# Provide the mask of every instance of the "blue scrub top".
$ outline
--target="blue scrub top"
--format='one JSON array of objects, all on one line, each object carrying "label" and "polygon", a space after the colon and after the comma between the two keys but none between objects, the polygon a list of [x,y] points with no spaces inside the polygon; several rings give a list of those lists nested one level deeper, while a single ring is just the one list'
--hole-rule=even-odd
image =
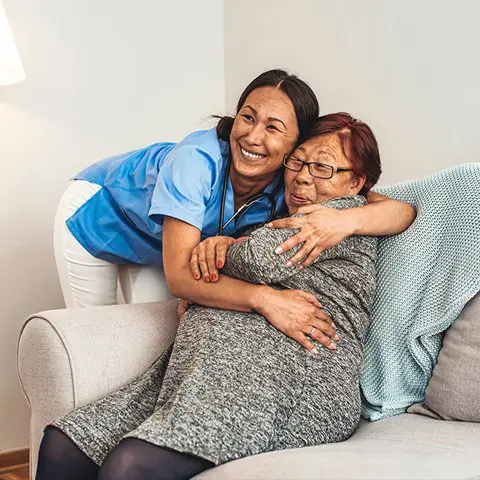
[{"label": "blue scrub top", "polygon": [[[154,144],[144,148],[105,159],[85,169],[75,176],[74,180],[84,180],[101,185],[101,189],[75,212],[66,222],[68,228],[84,248],[94,256],[116,264],[135,263],[145,265],[162,265],[162,227],[164,216],[175,217],[200,229],[202,239],[218,234],[218,229],[224,177],[230,152],[228,143],[217,138],[216,128],[210,130],[194,132],[177,144],[165,142]],[[224,235],[235,237],[248,225],[263,223],[267,220],[270,210],[269,200],[265,199],[260,203],[253,204],[238,221],[232,221],[224,230]],[[228,179],[225,207],[224,223],[234,215],[234,199],[232,185]],[[276,198],[276,215],[284,210],[284,190],[283,185]],[[264,191],[273,192],[278,181],[284,181],[278,176]]]}]

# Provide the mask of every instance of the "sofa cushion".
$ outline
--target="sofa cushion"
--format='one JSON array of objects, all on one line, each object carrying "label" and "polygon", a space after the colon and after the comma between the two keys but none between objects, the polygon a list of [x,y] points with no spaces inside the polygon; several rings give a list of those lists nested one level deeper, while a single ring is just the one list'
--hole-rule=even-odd
[{"label": "sofa cushion", "polygon": [[194,480],[265,479],[286,479],[351,480],[400,479],[404,480],[447,479],[451,480],[480,478],[480,457],[478,453],[478,445],[480,438],[480,424],[475,423],[440,421],[417,415],[403,414],[372,423],[362,420],[360,426],[351,438],[344,442],[297,449],[279,451],[249,457],[222,465],[198,475]]},{"label": "sofa cushion", "polygon": [[441,350],[429,384],[426,391],[424,403],[416,404],[408,408],[408,412],[421,414],[441,419],[452,420],[460,420],[472,422],[480,422],[480,293],[478,293],[465,307],[460,315],[446,332]]}]

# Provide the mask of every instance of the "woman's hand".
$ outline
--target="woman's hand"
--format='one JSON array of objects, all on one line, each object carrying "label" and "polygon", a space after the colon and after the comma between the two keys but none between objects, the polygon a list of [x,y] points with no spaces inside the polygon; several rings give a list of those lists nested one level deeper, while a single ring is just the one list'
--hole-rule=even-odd
[{"label": "woman's hand", "polygon": [[218,270],[222,268],[225,264],[228,248],[232,245],[248,238],[244,237],[237,239],[225,236],[217,236],[215,237],[210,237],[201,242],[193,249],[190,262],[190,266],[193,277],[197,280],[202,278],[207,282],[216,282],[218,279]]},{"label": "woman's hand", "polygon": [[301,265],[305,267],[311,265],[316,257],[325,250],[338,244],[347,237],[353,235],[378,236],[394,235],[404,231],[414,222],[416,215],[416,211],[414,207],[406,203],[395,200],[375,192],[369,191],[367,195],[368,204],[357,208],[337,209],[331,209],[317,204],[299,208],[297,212],[306,216],[300,217],[291,217],[274,221],[266,225],[275,228],[297,228],[301,231],[277,247],[276,253],[281,253],[290,249],[303,242],[306,242],[290,260],[291,264],[296,264],[304,258]]},{"label": "woman's hand", "polygon": [[304,259],[300,266],[306,267],[312,264],[315,258],[325,250],[338,244],[355,232],[349,214],[352,209],[340,210],[326,207],[316,204],[298,208],[297,213],[305,215],[301,217],[289,217],[276,220],[266,225],[270,228],[296,228],[301,230],[281,244],[275,251],[278,254],[282,253],[289,250],[299,244],[304,243],[303,245],[290,260],[292,265],[296,264]]},{"label": "woman's hand", "polygon": [[339,339],[333,322],[329,315],[321,308],[322,306],[315,296],[300,290],[276,290],[269,288],[262,298],[261,306],[257,310],[276,328],[299,343],[312,353],[316,354],[318,351],[310,339],[314,340],[332,350],[336,349],[336,343]]}]

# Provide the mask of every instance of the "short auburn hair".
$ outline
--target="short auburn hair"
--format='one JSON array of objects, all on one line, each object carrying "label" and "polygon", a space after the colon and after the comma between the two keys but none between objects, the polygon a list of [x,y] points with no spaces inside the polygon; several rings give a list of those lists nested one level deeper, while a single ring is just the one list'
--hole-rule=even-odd
[{"label": "short auburn hair", "polygon": [[340,141],[344,155],[351,161],[353,172],[360,176],[365,175],[366,179],[365,184],[359,194],[365,196],[378,180],[382,171],[381,166],[380,154],[375,136],[369,126],[365,123],[352,117],[349,113],[341,112],[325,115],[319,117],[314,125],[309,132],[306,141],[322,135],[331,134],[336,134]]}]

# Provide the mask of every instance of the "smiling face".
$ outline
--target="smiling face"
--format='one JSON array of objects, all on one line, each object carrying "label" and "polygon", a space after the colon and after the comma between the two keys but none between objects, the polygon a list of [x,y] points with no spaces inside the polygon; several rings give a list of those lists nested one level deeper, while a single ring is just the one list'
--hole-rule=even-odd
[{"label": "smiling face", "polygon": [[[285,199],[290,215],[294,214],[302,206],[324,203],[330,199],[347,195],[355,195],[361,190],[365,181],[365,176],[360,177],[351,171],[334,173],[331,179],[318,178],[311,175],[305,164],[299,172],[285,169]],[[317,163],[342,168],[352,168],[351,163],[344,153],[339,139],[336,134],[326,134],[307,140],[291,154],[297,158],[309,163]]]},{"label": "smiling face", "polygon": [[249,180],[264,180],[271,181],[281,166],[284,154],[291,152],[295,145],[299,134],[294,108],[288,96],[278,88],[272,87],[261,87],[251,92],[246,99],[244,104],[236,116],[230,136],[230,144],[232,156],[232,166],[236,175]]}]

